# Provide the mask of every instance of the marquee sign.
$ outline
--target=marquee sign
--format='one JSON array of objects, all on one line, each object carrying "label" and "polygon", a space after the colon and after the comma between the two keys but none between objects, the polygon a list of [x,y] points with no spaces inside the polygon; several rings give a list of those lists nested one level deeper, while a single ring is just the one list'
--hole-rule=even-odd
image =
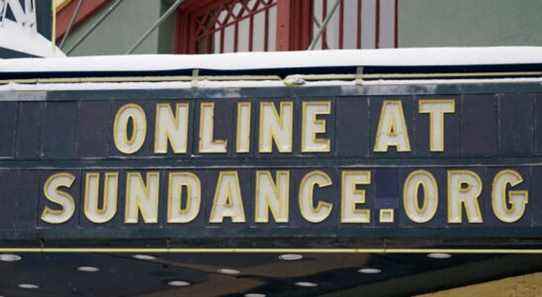
[{"label": "marquee sign", "polygon": [[532,238],[539,234],[542,219],[540,155],[542,151],[542,122],[538,119],[542,106],[536,85],[496,85],[458,86],[441,88],[425,85],[394,87],[346,87],[211,89],[196,92],[186,89],[59,91],[2,94],[0,127],[2,139],[0,169],[2,196],[0,231],[5,240],[43,239],[148,238],[163,239],[304,237],[374,239],[415,236],[431,238]]}]

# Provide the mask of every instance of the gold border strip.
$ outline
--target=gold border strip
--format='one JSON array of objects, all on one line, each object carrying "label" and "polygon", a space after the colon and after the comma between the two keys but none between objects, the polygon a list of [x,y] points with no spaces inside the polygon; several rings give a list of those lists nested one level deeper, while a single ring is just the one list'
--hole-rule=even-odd
[{"label": "gold border strip", "polygon": [[[205,80],[218,81],[231,81],[248,80],[252,81],[267,80],[282,80],[279,76],[273,75],[244,75],[234,76],[221,75],[217,76],[136,76],[114,77],[84,77],[62,78],[16,79],[0,80],[0,84],[19,83],[25,84],[48,83],[63,83],[116,82],[156,82]],[[388,80],[395,79],[442,79],[465,78],[465,79],[482,77],[491,78],[508,78],[527,77],[531,78],[542,77],[542,72],[475,72],[471,73],[433,73],[389,74],[365,74],[361,75],[349,74],[300,75],[297,76],[303,79],[309,81],[344,80],[368,79],[369,80],[384,79]]]},{"label": "gold border strip", "polygon": [[522,72],[488,72],[446,73],[393,73],[371,74],[317,74],[295,75],[309,81],[314,80],[330,80],[337,79],[335,80],[358,79],[413,79],[436,78],[467,78],[490,77],[495,78],[518,77],[535,77],[542,76],[542,72],[538,71],[526,71]]},{"label": "gold border strip", "polygon": [[12,248],[0,248],[0,253],[150,253],[154,254],[169,253],[206,253],[210,254],[215,253],[248,254],[259,253],[269,253],[273,254],[278,253],[331,254],[356,254],[360,253],[389,254],[416,254],[437,253],[460,254],[542,254],[542,249],[503,249],[449,248],[68,248],[36,248],[14,247]]},{"label": "gold border strip", "polygon": [[254,76],[250,76],[200,76],[196,77],[190,76],[138,76],[116,77],[85,77],[63,78],[50,78],[26,79],[0,80],[0,85],[12,83],[28,84],[47,83],[89,83],[94,82],[98,83],[109,82],[167,82],[175,81],[188,82],[195,80],[202,81],[200,80],[221,81],[237,81],[241,80],[250,81],[273,80],[279,81],[282,79],[278,76],[270,75]]}]

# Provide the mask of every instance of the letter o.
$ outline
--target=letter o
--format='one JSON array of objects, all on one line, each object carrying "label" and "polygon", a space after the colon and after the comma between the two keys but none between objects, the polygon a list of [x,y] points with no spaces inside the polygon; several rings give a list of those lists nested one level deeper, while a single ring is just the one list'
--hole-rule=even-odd
[{"label": "letter o", "polygon": [[[143,145],[146,137],[147,127],[145,112],[142,107],[136,104],[130,103],[121,107],[116,114],[114,122],[114,142],[117,149],[124,154],[135,154]],[[131,120],[133,124],[133,128],[129,136],[128,134],[128,125]]]},{"label": "letter o", "polygon": [[[431,220],[435,216],[438,206],[438,185],[433,175],[429,172],[425,170],[416,170],[409,174],[404,184],[403,191],[403,205],[406,213],[410,220],[417,223],[425,223]],[[422,187],[424,192],[422,205],[420,208],[418,192],[420,186]]]}]

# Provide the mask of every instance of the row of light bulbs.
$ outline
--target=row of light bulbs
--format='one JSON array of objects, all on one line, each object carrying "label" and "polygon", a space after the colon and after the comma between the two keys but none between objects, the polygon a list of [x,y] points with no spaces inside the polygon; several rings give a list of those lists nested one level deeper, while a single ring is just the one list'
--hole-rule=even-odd
[{"label": "row of light bulbs", "polygon": [[[16,262],[22,260],[21,256],[14,254],[0,254],[0,261],[7,262]],[[279,260],[288,261],[295,261],[303,259],[303,255],[299,254],[283,254],[278,257]],[[366,274],[378,274],[382,272],[381,268],[371,267],[366,267],[358,270],[359,273]],[[182,280],[173,280],[168,282],[168,286],[179,287],[186,287],[191,285],[190,282]],[[429,253],[426,257],[434,259],[447,259],[451,258],[451,255],[446,253]],[[222,268],[217,270],[218,273],[229,275],[237,275],[241,273],[239,270],[227,268]],[[76,270],[83,272],[97,272],[101,269],[97,267],[91,266],[79,266]],[[151,261],[156,259],[156,257],[151,255],[137,254],[132,256],[134,258],[140,260]],[[295,282],[296,287],[318,287],[317,283],[305,281]],[[38,289],[40,285],[28,283],[22,283],[17,286],[23,289]],[[266,297],[266,294],[260,293],[246,293],[244,297]]]}]

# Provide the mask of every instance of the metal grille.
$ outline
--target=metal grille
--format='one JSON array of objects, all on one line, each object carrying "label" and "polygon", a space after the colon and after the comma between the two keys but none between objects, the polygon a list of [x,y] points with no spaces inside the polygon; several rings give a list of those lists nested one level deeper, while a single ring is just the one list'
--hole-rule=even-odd
[{"label": "metal grille", "polygon": [[35,0],[0,0],[0,27],[3,27],[4,23],[8,19],[14,22],[21,27],[29,29],[33,32],[37,32],[36,7]]},{"label": "metal grille", "polygon": [[[316,49],[339,49],[380,48],[397,47],[397,10],[398,0],[340,0],[339,5],[330,20],[316,45]],[[313,22],[312,35],[318,32],[327,15],[333,10],[336,0],[313,0]]]},{"label": "metal grille", "polygon": [[274,51],[276,42],[277,16],[277,0],[235,0],[218,3],[207,7],[193,16],[193,24],[195,24],[195,29],[191,34],[191,43],[196,45],[196,53],[217,53],[234,52],[257,51]]}]

